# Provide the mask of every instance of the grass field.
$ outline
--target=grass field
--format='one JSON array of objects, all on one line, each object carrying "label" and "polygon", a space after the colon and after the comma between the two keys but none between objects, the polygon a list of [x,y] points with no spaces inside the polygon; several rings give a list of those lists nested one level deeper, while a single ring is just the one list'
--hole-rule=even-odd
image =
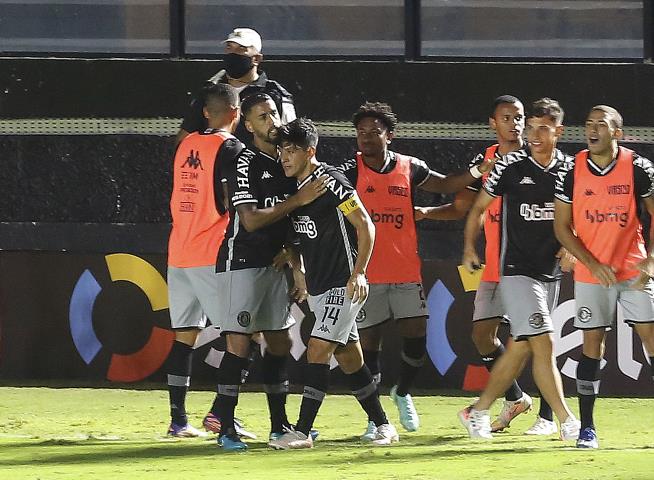
[{"label": "grass field", "polygon": [[[303,478],[308,479],[556,479],[654,479],[654,399],[599,399],[597,418],[602,449],[595,451],[581,451],[554,438],[533,438],[520,435],[536,418],[531,412],[516,419],[508,433],[497,434],[492,442],[472,442],[458,423],[455,413],[471,399],[460,397],[426,396],[415,398],[422,422],[420,432],[401,433],[400,443],[391,447],[375,448],[359,443],[357,439],[366,424],[357,402],[350,396],[334,395],[328,397],[316,423],[321,435],[313,450],[277,452],[268,449],[265,442],[268,430],[265,395],[255,393],[242,394],[237,413],[261,439],[250,442],[250,451],[243,453],[222,453],[213,438],[181,440],[164,438],[167,422],[167,392],[162,390],[145,391],[110,389],[3,387],[0,391],[0,479],[108,479],[121,478],[154,479],[228,478],[251,479]],[[198,426],[213,397],[212,392],[191,392],[187,404],[192,420]],[[289,417],[296,419],[300,397],[294,394],[289,401]],[[392,420],[399,427],[395,406],[385,397],[384,405]]]}]

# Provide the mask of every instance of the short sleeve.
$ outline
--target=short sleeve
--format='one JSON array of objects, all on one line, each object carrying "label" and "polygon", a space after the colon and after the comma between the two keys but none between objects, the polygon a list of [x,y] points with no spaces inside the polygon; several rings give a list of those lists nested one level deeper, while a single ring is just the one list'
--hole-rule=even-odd
[{"label": "short sleeve", "polygon": [[642,198],[646,198],[650,196],[654,193],[654,166],[651,161],[646,158],[635,155],[634,158],[634,179],[636,195]]},{"label": "short sleeve", "polygon": [[555,183],[555,198],[566,203],[572,203],[573,199],[574,183],[574,162],[569,162],[558,171]]}]

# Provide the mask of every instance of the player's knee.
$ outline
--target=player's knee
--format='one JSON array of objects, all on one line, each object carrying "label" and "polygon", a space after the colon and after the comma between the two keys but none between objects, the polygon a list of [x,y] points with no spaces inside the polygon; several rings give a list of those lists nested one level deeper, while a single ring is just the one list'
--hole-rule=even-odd
[{"label": "player's knee", "polygon": [[266,338],[266,350],[272,354],[278,356],[284,356],[290,353],[292,342],[290,337],[287,333],[287,335],[283,335],[275,336],[271,338]]},{"label": "player's knee", "polygon": [[474,344],[478,352],[483,354],[493,352],[497,347],[498,342],[495,336],[494,331],[490,331],[487,329],[482,328],[478,328],[476,322],[473,326],[471,337]]},{"label": "player's knee", "polygon": [[410,318],[404,319],[398,322],[400,333],[403,337],[414,338],[424,337],[426,334],[426,317],[414,317]]}]

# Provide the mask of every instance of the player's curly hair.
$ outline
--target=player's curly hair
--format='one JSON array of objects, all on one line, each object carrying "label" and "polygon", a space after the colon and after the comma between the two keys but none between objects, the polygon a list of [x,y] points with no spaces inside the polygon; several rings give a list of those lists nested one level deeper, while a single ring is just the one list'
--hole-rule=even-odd
[{"label": "player's curly hair", "polygon": [[306,150],[310,147],[316,147],[318,143],[318,130],[312,121],[307,118],[298,118],[280,128],[280,143],[289,143]]},{"label": "player's curly hair", "polygon": [[381,102],[366,102],[359,107],[352,117],[352,122],[355,128],[356,128],[361,120],[368,117],[376,118],[384,124],[389,132],[393,132],[398,124],[397,116],[394,114],[389,104]]}]

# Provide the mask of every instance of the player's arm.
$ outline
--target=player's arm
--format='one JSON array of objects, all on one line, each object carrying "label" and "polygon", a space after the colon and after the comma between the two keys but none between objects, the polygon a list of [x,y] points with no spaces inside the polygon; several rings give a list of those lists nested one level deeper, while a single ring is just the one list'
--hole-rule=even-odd
[{"label": "player's arm", "polygon": [[303,186],[299,190],[284,201],[273,206],[261,209],[257,208],[257,204],[253,202],[240,204],[236,207],[241,223],[248,232],[252,232],[281,220],[297,208],[310,203],[320,196],[324,194],[326,190],[327,177],[324,176],[307,183]]},{"label": "player's arm", "polygon": [[371,256],[375,238],[375,227],[368,213],[358,197],[355,193],[337,207],[345,214],[345,218],[353,225],[357,232],[358,250],[357,259],[350,277],[347,283],[346,290],[347,295],[354,302],[364,302],[367,297],[368,291],[368,286],[365,274]]},{"label": "player's arm", "polygon": [[484,190],[480,191],[467,216],[464,231],[464,244],[463,251],[462,264],[470,273],[479,268],[481,263],[476,250],[476,243],[482,227],[485,212],[494,199],[494,197]]},{"label": "player's arm", "polygon": [[484,173],[488,172],[491,166],[490,162],[485,162],[471,167],[467,170],[458,174],[452,174],[445,176],[432,171],[425,181],[420,184],[418,188],[435,193],[455,193],[460,191],[480,178]]},{"label": "player's arm", "polygon": [[654,277],[654,243],[652,243],[654,240],[654,196],[650,196],[641,199],[650,217],[651,221],[649,233],[649,241],[647,251],[647,258],[637,264],[637,268],[641,271],[641,276],[633,286],[635,288],[643,288],[648,280]]},{"label": "player's arm", "polygon": [[557,239],[563,247],[587,267],[598,281],[605,287],[615,284],[617,280],[611,267],[600,263],[583,244],[574,232],[572,210],[572,204],[565,202],[558,198],[555,198],[555,206],[554,231]]},{"label": "player's arm", "polygon": [[466,189],[457,193],[453,202],[446,204],[433,207],[415,207],[415,220],[419,221],[424,219],[437,220],[459,220],[465,218],[466,214],[470,209],[474,202],[476,196],[476,192]]}]

